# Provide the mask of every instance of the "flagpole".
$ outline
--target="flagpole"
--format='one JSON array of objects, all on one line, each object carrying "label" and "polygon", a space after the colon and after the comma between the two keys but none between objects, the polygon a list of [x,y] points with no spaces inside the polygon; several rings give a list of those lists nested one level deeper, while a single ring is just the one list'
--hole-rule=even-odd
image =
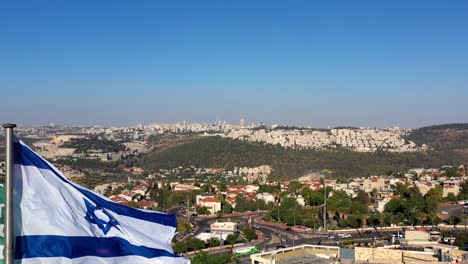
[{"label": "flagpole", "polygon": [[17,126],[14,124],[2,124],[3,128],[5,128],[5,150],[6,158],[5,167],[6,171],[5,184],[5,201],[4,236],[4,258],[5,264],[14,264],[13,249],[14,238],[13,229],[13,175],[13,161],[14,163],[13,154],[13,129]]}]

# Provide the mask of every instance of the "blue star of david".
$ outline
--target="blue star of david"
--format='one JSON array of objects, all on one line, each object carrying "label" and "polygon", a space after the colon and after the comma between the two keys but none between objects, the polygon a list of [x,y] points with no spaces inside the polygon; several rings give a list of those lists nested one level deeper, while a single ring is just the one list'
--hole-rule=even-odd
[{"label": "blue star of david", "polygon": [[[98,206],[95,206],[85,199],[84,199],[87,210],[86,214],[85,219],[92,224],[96,224],[98,228],[102,230],[104,234],[107,234],[112,227],[114,227],[119,230],[117,226],[119,223],[110,215],[104,210]],[[95,211],[100,211],[104,213],[109,219],[109,221],[105,221],[96,216]]]}]

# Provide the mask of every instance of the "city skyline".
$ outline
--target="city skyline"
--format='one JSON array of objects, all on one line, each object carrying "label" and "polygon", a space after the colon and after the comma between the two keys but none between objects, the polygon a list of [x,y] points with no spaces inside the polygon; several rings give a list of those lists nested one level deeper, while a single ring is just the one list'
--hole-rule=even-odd
[{"label": "city skyline", "polygon": [[193,122],[210,123],[218,119],[237,124],[242,117],[249,122],[320,127],[337,126],[414,128],[436,124],[468,122],[468,108],[464,106],[468,97],[468,21],[466,0],[443,3],[439,1],[394,1],[387,3],[364,1],[359,4],[335,1],[276,3],[270,1],[222,3],[216,1],[165,3],[146,1],[135,3],[116,1],[111,4],[90,2],[64,3],[50,1],[26,5],[16,2],[6,3],[2,9],[0,34],[7,40],[0,42],[0,87],[1,91],[0,120],[34,126],[46,124],[119,126],[154,123]]},{"label": "city skyline", "polygon": [[[404,130],[411,130],[425,127],[464,124],[467,124],[464,122],[440,123],[417,127],[405,127],[396,125],[380,126],[362,126],[350,125],[320,126],[316,126],[288,123],[268,123],[263,121],[251,120],[240,118],[242,119],[232,122],[225,120],[213,120],[203,121],[177,120],[166,122],[161,122],[151,121],[144,123],[134,123],[118,125],[94,123],[85,124],[73,123],[58,123],[54,122],[33,124],[15,123],[17,127],[31,128],[50,127],[80,127],[85,128],[89,127],[104,128],[118,128],[122,127],[135,128],[142,126],[145,127],[162,125],[173,126],[175,127],[179,125],[183,127],[188,127],[196,125],[201,126],[231,126],[235,128],[255,129],[261,127],[265,127],[267,130],[272,129],[288,128],[318,129],[342,129],[346,128],[351,129],[392,129],[396,128]],[[244,121],[244,125],[242,125],[242,121]]]}]

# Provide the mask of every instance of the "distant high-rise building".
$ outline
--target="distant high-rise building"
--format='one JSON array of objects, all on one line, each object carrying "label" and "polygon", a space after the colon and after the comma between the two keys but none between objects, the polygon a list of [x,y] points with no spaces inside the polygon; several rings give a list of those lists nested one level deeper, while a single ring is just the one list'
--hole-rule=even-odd
[{"label": "distant high-rise building", "polygon": [[240,121],[240,125],[243,129],[245,126],[245,120],[242,118]]}]

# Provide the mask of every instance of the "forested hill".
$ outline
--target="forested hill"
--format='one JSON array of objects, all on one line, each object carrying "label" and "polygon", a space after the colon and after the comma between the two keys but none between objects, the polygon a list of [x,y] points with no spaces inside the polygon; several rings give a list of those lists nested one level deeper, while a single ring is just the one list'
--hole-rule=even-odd
[{"label": "forested hill", "polygon": [[465,159],[468,159],[468,123],[462,124],[449,124],[425,127],[420,128],[412,131],[405,139],[413,141],[419,145],[423,144],[427,144],[430,148],[438,150],[456,151],[463,154],[464,152]]},{"label": "forested hill", "polygon": [[424,167],[438,167],[444,165],[454,165],[462,162],[461,156],[451,151],[435,150],[424,153],[391,153],[387,152],[365,153],[360,153],[342,149],[322,151],[314,150],[302,150],[286,149],[279,146],[248,142],[217,137],[204,137],[157,152],[146,154],[141,158],[141,166],[150,171],[173,168],[179,166],[213,167],[230,169],[234,167],[250,167],[267,164],[273,167],[273,179],[293,179],[310,172],[320,171],[324,168],[331,169],[336,177],[347,177],[364,176],[374,174],[382,174],[407,168]]}]

